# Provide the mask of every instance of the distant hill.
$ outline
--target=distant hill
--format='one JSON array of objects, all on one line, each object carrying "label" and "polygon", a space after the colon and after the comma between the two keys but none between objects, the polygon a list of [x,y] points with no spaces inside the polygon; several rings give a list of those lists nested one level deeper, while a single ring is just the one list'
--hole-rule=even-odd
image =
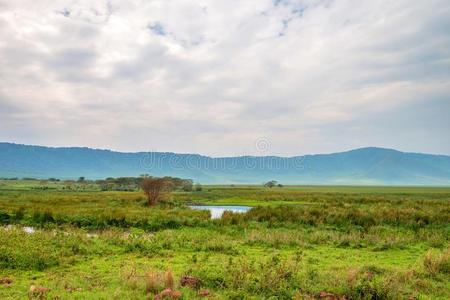
[{"label": "distant hill", "polygon": [[272,156],[260,157],[251,156],[216,158],[193,154],[181,154],[157,152],[148,152],[126,153],[86,148],[57,148],[6,143],[0,143],[0,177],[29,177],[44,178],[55,177],[63,179],[76,178],[83,176],[90,179],[97,179],[109,177],[136,176],[147,173],[156,176],[174,176],[193,179],[197,182],[206,183],[260,183],[273,179],[285,184],[329,184],[344,185],[348,184],[367,185],[450,185],[450,156],[400,152],[395,150],[369,147],[339,153],[301,156],[285,158]]}]

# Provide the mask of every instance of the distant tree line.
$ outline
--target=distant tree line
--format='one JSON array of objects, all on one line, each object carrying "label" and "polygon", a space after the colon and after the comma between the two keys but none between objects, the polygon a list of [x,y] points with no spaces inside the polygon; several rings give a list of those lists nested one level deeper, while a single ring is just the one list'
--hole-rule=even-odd
[{"label": "distant tree line", "polygon": [[[138,177],[123,177],[113,178],[111,177],[101,180],[90,181],[83,178],[80,182],[81,177],[77,182],[79,184],[81,183],[86,184],[95,184],[99,186],[102,191],[134,191],[139,190],[141,186],[144,179],[152,178],[154,179],[158,177],[146,176],[142,176]],[[170,190],[175,191],[193,191],[193,180],[167,176],[165,177],[161,177]]]},{"label": "distant tree line", "polygon": [[39,186],[34,187],[33,189],[54,189],[57,187],[46,185],[51,182],[59,183],[64,190],[97,190],[99,189],[103,191],[139,191],[142,187],[142,183],[144,179],[152,179],[161,178],[164,182],[165,189],[172,191],[184,191],[189,192],[202,190],[202,186],[199,184],[194,184],[192,179],[182,179],[182,178],[166,176],[167,177],[155,177],[144,174],[138,177],[119,177],[117,178],[109,177],[105,179],[95,180],[90,180],[83,176],[78,178],[77,180],[63,180],[56,178],[40,179],[29,177],[27,177],[20,179],[16,177],[12,178],[0,178],[0,180],[18,180],[35,181],[39,182]]}]

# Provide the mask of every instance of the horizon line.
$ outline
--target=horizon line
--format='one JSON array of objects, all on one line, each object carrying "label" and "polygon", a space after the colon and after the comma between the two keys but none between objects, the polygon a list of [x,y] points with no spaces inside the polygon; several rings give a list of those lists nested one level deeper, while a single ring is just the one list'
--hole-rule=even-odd
[{"label": "horizon line", "polygon": [[406,151],[399,150],[392,148],[383,147],[375,146],[367,146],[349,149],[335,152],[321,153],[312,153],[300,155],[287,156],[279,155],[246,155],[224,156],[213,156],[204,154],[196,153],[187,153],[168,151],[124,151],[102,148],[97,148],[85,146],[51,146],[47,145],[27,144],[13,142],[1,141],[0,140],[0,144],[6,144],[22,146],[47,148],[54,149],[87,149],[99,151],[106,151],[125,154],[153,153],[169,154],[182,155],[195,155],[215,159],[239,158],[248,157],[262,158],[263,157],[273,157],[289,159],[291,158],[311,156],[326,155],[331,155],[345,153],[353,151],[363,150],[368,149],[375,149],[393,151],[401,153],[410,154],[417,154],[428,155],[443,156],[450,157],[450,154],[440,154],[420,152]]}]

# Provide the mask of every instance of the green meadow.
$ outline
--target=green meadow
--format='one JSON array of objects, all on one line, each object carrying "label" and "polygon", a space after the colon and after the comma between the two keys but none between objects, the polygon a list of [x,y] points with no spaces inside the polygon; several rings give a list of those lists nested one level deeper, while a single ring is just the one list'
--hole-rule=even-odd
[{"label": "green meadow", "polygon": [[[167,287],[181,292],[181,299],[450,299],[450,188],[414,187],[290,186],[268,188],[256,186],[204,186],[199,191],[173,191],[167,200],[155,207],[147,207],[143,191],[103,191],[94,184],[80,184],[66,190],[64,183],[30,180],[1,180],[0,188],[0,299],[153,299]],[[216,205],[245,205],[253,208],[244,214],[226,212],[220,219],[211,219],[209,212],[188,208],[193,204]],[[195,277],[200,282],[195,286],[181,286],[180,281],[183,276]],[[44,293],[29,292],[32,286],[46,289]]]}]

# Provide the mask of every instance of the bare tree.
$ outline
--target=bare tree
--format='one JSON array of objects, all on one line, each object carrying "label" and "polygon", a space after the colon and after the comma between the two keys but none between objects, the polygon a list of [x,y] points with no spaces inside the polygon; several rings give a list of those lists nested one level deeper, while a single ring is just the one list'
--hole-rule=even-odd
[{"label": "bare tree", "polygon": [[169,190],[169,186],[170,186],[167,180],[163,178],[144,177],[141,182],[141,187],[147,197],[149,207],[150,206],[155,206]]}]

